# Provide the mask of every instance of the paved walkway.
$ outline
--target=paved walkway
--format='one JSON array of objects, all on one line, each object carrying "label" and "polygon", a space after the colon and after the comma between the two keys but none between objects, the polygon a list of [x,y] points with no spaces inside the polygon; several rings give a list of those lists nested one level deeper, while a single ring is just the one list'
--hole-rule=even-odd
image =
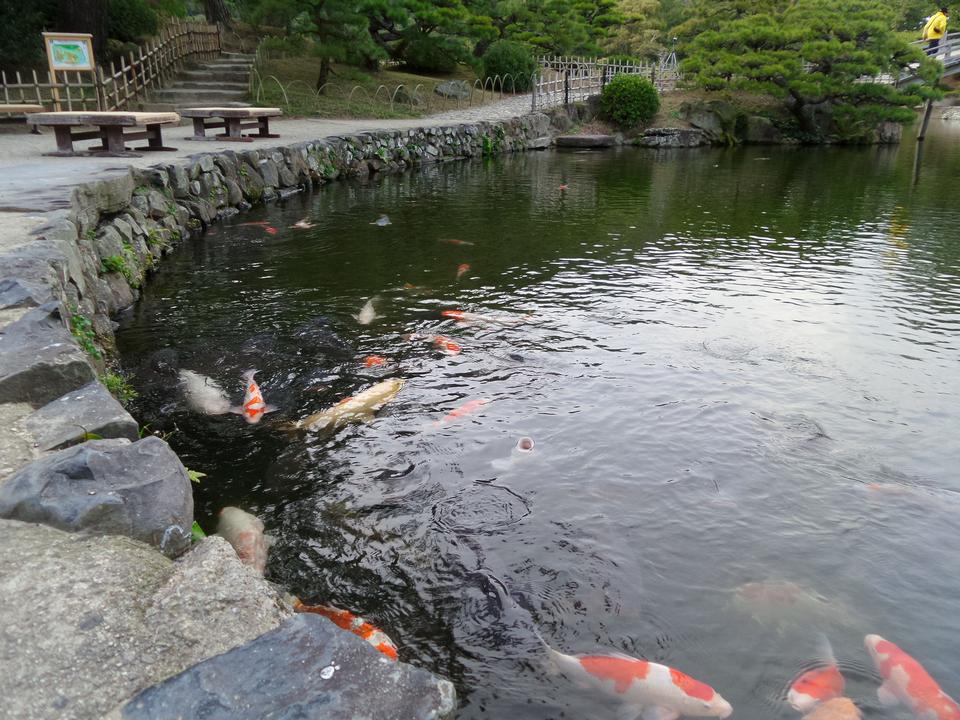
[{"label": "paved walkway", "polygon": [[145,153],[140,158],[44,157],[42,153],[55,150],[53,132],[46,128],[42,135],[30,135],[23,126],[12,127],[8,133],[0,134],[0,211],[8,216],[0,219],[5,222],[12,219],[7,213],[36,213],[69,207],[69,188],[75,185],[121,173],[131,166],[142,167],[222,150],[242,150],[286,144],[372,130],[399,129],[503,119],[529,113],[531,102],[530,95],[521,95],[485,105],[457,110],[422,118],[395,120],[366,119],[346,120],[312,119],[285,119],[271,122],[271,130],[281,136],[277,139],[256,140],[252,143],[218,142],[193,142],[182,139],[193,133],[185,126],[164,128],[164,143],[178,148],[177,152]]}]

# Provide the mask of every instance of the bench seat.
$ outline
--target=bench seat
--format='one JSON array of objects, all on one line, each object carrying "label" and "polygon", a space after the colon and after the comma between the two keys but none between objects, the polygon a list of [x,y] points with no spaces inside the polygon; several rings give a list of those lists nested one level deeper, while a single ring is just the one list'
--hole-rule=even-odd
[{"label": "bench seat", "polygon": [[[252,142],[254,138],[275,138],[280,136],[269,133],[269,118],[282,116],[283,111],[279,108],[245,107],[196,107],[179,109],[180,114],[184,117],[191,118],[193,122],[194,135],[187,138],[189,140],[211,140],[245,142]],[[225,133],[210,136],[206,135],[206,129],[225,128]],[[259,131],[254,135],[243,135],[245,129],[255,129]]]},{"label": "bench seat", "polygon": [[[146,139],[148,145],[135,149],[150,151],[171,151],[177,149],[163,146],[161,130],[162,124],[175,124],[180,122],[180,116],[174,112],[128,112],[90,111],[68,112],[42,112],[31,115],[28,123],[38,126],[53,126],[56,137],[58,150],[46,155],[59,156],[93,155],[115,157],[140,157],[139,153],[132,152],[126,148],[125,141]],[[102,144],[85,152],[74,151],[73,142],[87,139],[100,139]],[[72,131],[72,126],[97,126],[97,131]],[[124,128],[145,127],[143,131],[125,131]]]}]

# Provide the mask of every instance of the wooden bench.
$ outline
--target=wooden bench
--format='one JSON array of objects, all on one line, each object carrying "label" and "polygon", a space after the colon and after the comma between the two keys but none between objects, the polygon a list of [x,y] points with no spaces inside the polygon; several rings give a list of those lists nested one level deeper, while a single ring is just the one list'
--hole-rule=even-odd
[{"label": "wooden bench", "polygon": [[[139,153],[127,149],[125,143],[134,140],[146,139],[148,145],[133,149],[148,151],[172,151],[177,149],[163,146],[161,125],[180,123],[180,116],[173,112],[117,112],[81,111],[77,112],[43,112],[32,115],[29,120],[30,124],[54,127],[58,151],[44,154],[51,156],[67,156],[90,155],[109,157],[141,157]],[[102,144],[85,151],[74,151],[73,141],[99,139]],[[73,131],[72,126],[97,126],[98,130],[86,131]],[[129,127],[144,127],[144,130],[130,132],[123,130]]]},{"label": "wooden bench", "polygon": [[[177,110],[184,117],[191,118],[193,122],[194,135],[185,139],[192,140],[212,140],[246,142],[252,142],[254,138],[276,138],[280,136],[269,132],[269,118],[282,116],[282,110],[278,108],[240,107],[197,107]],[[205,130],[214,128],[225,128],[226,133],[213,136],[206,135]],[[258,134],[244,136],[242,131],[248,129],[258,129]],[[242,122],[245,120],[253,120],[253,122]]]},{"label": "wooden bench", "polygon": [[[5,103],[0,103],[0,114],[15,115],[29,115],[35,113],[44,112],[43,106],[38,104],[27,104]],[[31,129],[31,133],[39,134],[39,131],[34,124]],[[29,124],[29,117],[27,121]]]}]

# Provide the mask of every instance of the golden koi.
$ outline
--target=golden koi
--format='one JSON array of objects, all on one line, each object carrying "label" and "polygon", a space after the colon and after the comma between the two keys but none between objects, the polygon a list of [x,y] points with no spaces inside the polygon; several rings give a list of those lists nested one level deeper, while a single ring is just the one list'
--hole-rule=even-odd
[{"label": "golden koi", "polygon": [[350,422],[368,422],[372,420],[375,412],[395,397],[401,390],[406,382],[402,379],[396,378],[379,382],[354,396],[344,399],[331,407],[307,417],[294,424],[294,429],[311,432],[330,427],[335,428]]}]

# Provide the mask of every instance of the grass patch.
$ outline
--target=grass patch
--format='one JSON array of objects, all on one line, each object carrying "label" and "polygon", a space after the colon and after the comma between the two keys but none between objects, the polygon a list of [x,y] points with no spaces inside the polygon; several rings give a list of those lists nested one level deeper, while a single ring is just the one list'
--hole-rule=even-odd
[{"label": "grass patch", "polygon": [[126,377],[118,373],[108,372],[100,376],[100,380],[111,393],[121,404],[126,405],[136,399],[138,395],[137,391],[130,384]]},{"label": "grass patch", "polygon": [[[320,67],[320,58],[307,56],[269,58],[263,61],[258,70],[262,84],[259,96],[254,98],[259,105],[283,107],[292,116],[379,118],[412,118],[471,106],[469,100],[446,99],[434,93],[434,87],[445,80],[458,79],[472,85],[476,77],[472,69],[462,64],[450,75],[434,76],[416,74],[397,69],[386,69],[371,73],[354,66],[335,64],[324,94],[318,96],[315,87]],[[483,102],[499,101],[500,95],[487,92]],[[399,92],[391,109],[390,99],[401,84],[403,88]],[[473,105],[482,104],[478,90],[473,97]],[[415,94],[420,103],[411,105],[410,100]]]},{"label": "grass patch", "polygon": [[98,360],[102,358],[102,354],[96,344],[96,336],[90,319],[81,313],[77,307],[71,308],[70,325],[71,332],[82,349],[93,358]]}]

